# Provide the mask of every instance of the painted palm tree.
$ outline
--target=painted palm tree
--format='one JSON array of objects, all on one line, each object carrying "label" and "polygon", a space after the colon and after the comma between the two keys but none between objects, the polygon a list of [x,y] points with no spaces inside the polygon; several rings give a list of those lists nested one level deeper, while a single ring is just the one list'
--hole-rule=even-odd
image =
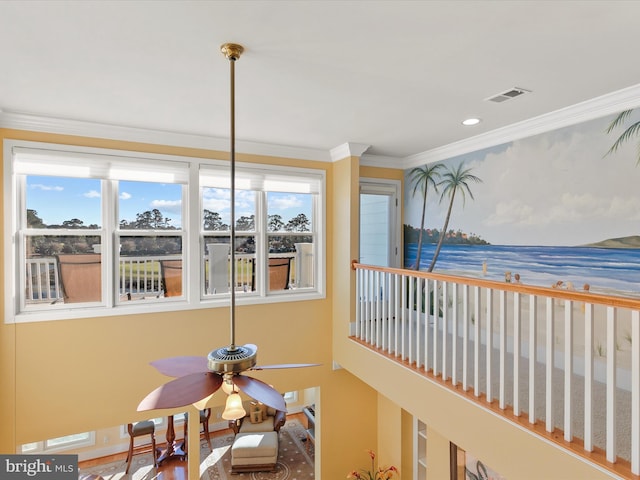
[{"label": "painted palm tree", "polygon": [[[616,152],[621,145],[635,136],[640,135],[640,121],[637,121],[629,126],[618,138],[611,147],[605,156]],[[612,121],[606,131],[607,134],[610,133],[625,122],[635,110],[624,110]],[[636,165],[640,165],[640,142],[638,146],[637,161]]]},{"label": "painted palm tree", "polygon": [[441,203],[444,198],[448,196],[450,200],[444,224],[440,234],[437,246],[431,263],[428,269],[429,272],[432,272],[435,265],[445,237],[451,215],[456,193],[459,191],[463,199],[463,206],[465,202],[467,193],[472,199],[474,198],[469,185],[470,182],[479,183],[483,181],[478,177],[471,174],[471,168],[463,168],[465,163],[461,163],[455,168],[451,168],[442,175],[442,179],[437,185],[443,187],[440,199]]},{"label": "painted palm tree", "polygon": [[437,185],[440,178],[440,170],[445,166],[439,163],[428,165],[411,169],[409,173],[409,180],[413,187],[412,196],[415,196],[419,189],[422,195],[422,207],[420,228],[417,249],[417,254],[415,264],[415,270],[419,270],[420,263],[424,229],[426,208],[427,196],[430,185],[437,194],[438,190]]}]

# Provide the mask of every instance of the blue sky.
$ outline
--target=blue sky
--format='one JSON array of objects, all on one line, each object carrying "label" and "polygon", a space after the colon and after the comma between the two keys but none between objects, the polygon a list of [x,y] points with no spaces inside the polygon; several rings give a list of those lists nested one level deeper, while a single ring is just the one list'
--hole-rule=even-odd
[{"label": "blue sky", "polygon": [[[87,225],[95,223],[101,226],[101,180],[45,176],[27,176],[27,208],[35,210],[46,225],[59,224],[76,217]],[[181,209],[181,185],[144,182],[120,181],[119,186],[119,220],[135,221],[136,214],[149,210],[159,209],[165,217],[172,220],[171,224],[177,227],[182,226]],[[268,193],[268,214],[279,214],[285,222],[303,212],[311,220],[311,195],[305,195],[286,193]],[[229,190],[208,188],[204,191],[203,200],[204,208],[220,213],[224,222],[229,224]],[[236,195],[236,217],[255,214],[255,195],[251,192],[237,190]]]}]

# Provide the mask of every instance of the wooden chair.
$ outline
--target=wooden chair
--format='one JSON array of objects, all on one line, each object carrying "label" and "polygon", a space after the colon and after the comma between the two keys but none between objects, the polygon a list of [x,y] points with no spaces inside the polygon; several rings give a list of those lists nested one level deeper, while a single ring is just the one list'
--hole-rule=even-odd
[{"label": "wooden chair", "polygon": [[277,258],[269,258],[269,291],[289,289],[289,283],[292,257],[283,257]]},{"label": "wooden chair", "polygon": [[[209,429],[209,421],[211,414],[211,408],[207,408],[199,411],[199,420],[203,430],[204,437],[210,449],[212,452],[212,448]],[[187,452],[188,428],[188,414],[189,413],[185,412],[184,433],[183,441],[184,443],[182,448],[185,453]]]},{"label": "wooden chair", "polygon": [[161,270],[161,278],[164,294],[165,297],[178,296],[182,296],[182,260],[160,260]]},{"label": "wooden chair", "polygon": [[101,268],[101,254],[61,254],[57,256],[60,279],[65,303],[98,302],[102,300],[102,290],[101,281],[102,277]]},{"label": "wooden chair", "polygon": [[208,445],[210,450],[212,450],[210,435],[209,428],[209,421],[211,414],[211,408],[207,408],[203,410],[200,410],[199,414],[200,418],[200,423],[202,426],[205,439]]},{"label": "wooden chair", "polygon": [[154,463],[154,467],[157,467],[157,452],[155,440],[155,423],[151,420],[147,420],[134,423],[129,423],[127,428],[130,438],[128,454],[126,460],[127,466],[125,471],[125,475],[128,474],[132,460],[134,445],[134,438],[145,435],[150,435]]}]

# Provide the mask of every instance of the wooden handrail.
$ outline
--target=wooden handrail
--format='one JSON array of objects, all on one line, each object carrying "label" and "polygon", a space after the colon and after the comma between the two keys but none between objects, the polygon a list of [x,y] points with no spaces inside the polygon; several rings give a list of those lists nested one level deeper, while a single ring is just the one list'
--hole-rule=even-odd
[{"label": "wooden handrail", "polygon": [[548,297],[566,300],[617,307],[621,308],[640,309],[640,299],[571,290],[518,283],[512,283],[446,274],[398,268],[385,267],[362,264],[353,259],[350,266],[354,270],[360,269],[365,270],[383,272],[392,274],[443,281],[467,285]]}]

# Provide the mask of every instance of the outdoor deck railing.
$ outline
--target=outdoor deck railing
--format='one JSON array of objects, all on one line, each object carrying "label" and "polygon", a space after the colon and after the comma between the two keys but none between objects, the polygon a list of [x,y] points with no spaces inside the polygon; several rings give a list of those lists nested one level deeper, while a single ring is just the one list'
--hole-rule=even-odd
[{"label": "outdoor deck railing", "polygon": [[445,384],[522,425],[543,434],[561,433],[571,449],[592,459],[600,456],[604,465],[613,471],[640,474],[640,301],[632,298],[607,296],[583,292],[364,265],[355,262],[357,299],[356,318],[351,331],[352,337],[441,383]]},{"label": "outdoor deck railing", "polygon": [[[181,260],[181,255],[162,255],[160,256],[121,256],[119,263],[119,280],[118,293],[122,296],[162,296],[162,283],[161,260]],[[26,259],[26,303],[49,303],[55,301],[64,301],[57,260],[54,256]],[[214,254],[210,252],[205,258],[205,277],[203,291],[207,294],[228,293],[229,258],[226,252],[221,263],[217,264],[217,269],[212,267],[216,260]],[[312,256],[305,248],[300,251],[270,254],[270,257],[292,257],[292,262],[289,281],[291,286],[311,286],[313,271],[308,265],[313,265]],[[252,291],[255,287],[255,254],[236,254],[236,289],[243,291]]]}]

